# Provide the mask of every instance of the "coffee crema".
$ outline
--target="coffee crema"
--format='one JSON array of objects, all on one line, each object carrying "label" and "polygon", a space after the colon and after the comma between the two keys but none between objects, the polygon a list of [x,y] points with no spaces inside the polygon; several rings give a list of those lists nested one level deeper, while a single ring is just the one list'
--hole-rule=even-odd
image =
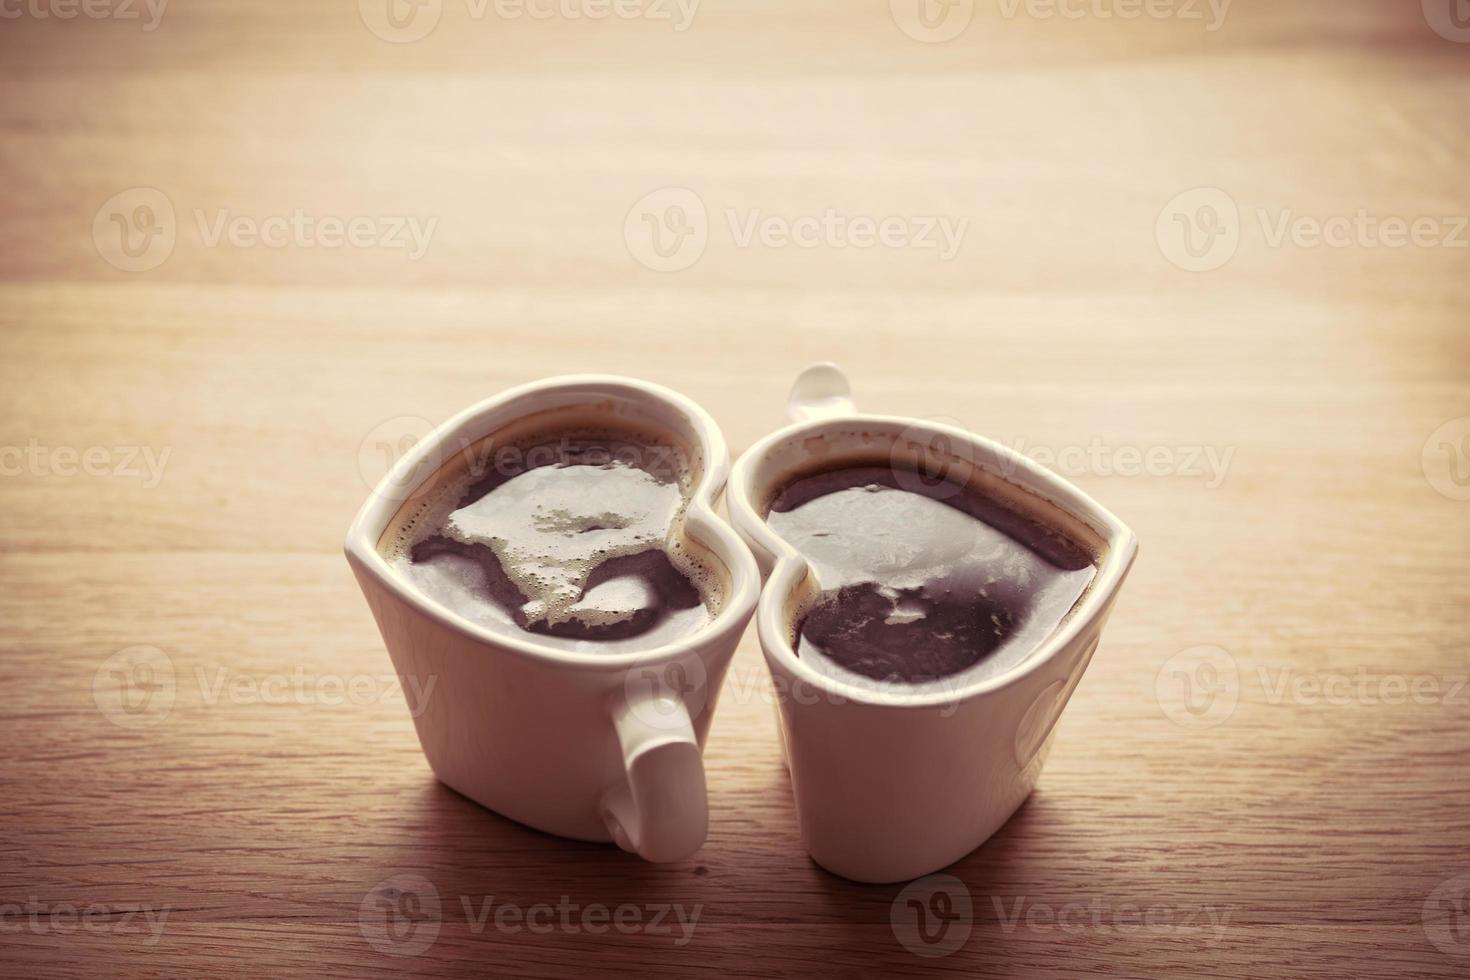
[{"label": "coffee crema", "polygon": [[581,425],[510,438],[494,436],[455,455],[430,481],[430,489],[392,520],[378,547],[392,569],[430,598],[479,626],[555,648],[597,654],[649,649],[680,639],[708,625],[719,608],[720,594],[707,557],[684,535],[683,523],[694,472],[687,452],[670,438],[606,425]]},{"label": "coffee crema", "polygon": [[969,485],[892,466],[852,464],[823,470],[790,481],[773,497],[765,520],[773,531],[797,549],[813,565],[820,588],[797,609],[793,625],[795,653],[825,674],[874,682],[921,685],[952,679],[950,684],[996,676],[1021,662],[1057,629],[1090,584],[1097,570],[1097,556],[1059,531]]}]

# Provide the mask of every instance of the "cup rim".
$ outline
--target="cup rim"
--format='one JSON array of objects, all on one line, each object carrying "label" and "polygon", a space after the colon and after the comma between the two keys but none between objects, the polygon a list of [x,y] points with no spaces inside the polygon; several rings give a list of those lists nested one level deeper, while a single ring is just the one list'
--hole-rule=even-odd
[{"label": "cup rim", "polygon": [[[855,702],[880,707],[909,708],[952,706],[1008,688],[1047,667],[1106,615],[1137,555],[1137,536],[1119,518],[1070,481],[999,442],[957,426],[927,419],[852,412],[800,421],[765,436],[742,454],[732,468],[726,498],[731,521],[744,536],[773,556],[773,566],[762,589],[756,613],[757,628],[763,651],[776,665],[817,688]],[[1089,526],[1104,540],[1106,551],[1091,584],[1061,626],[1018,663],[1000,674],[963,683],[951,690],[908,692],[862,685],[817,670],[796,655],[784,622],[784,603],[810,567],[805,557],[771,529],[755,505],[773,487],[753,485],[756,466],[777,445],[791,440],[856,426],[877,427],[897,436],[907,432],[941,435],[1006,464],[1005,473],[976,461],[974,465],[1022,491],[1031,492]]]},{"label": "cup rim", "polygon": [[[664,386],[638,379],[606,374],[573,374],[556,376],[516,386],[477,402],[448,418],[402,455],[372,489],[347,530],[343,551],[350,563],[398,599],[433,620],[469,638],[528,659],[575,669],[606,671],[679,658],[743,631],[759,597],[759,573],[749,548],[729,524],[717,517],[713,508],[727,481],[730,465],[728,448],[714,418],[693,400]],[[553,648],[485,628],[434,601],[394,573],[377,548],[378,540],[404,501],[388,488],[405,485],[407,479],[436,452],[443,463],[443,448],[458,436],[476,441],[542,408],[534,403],[552,394],[587,395],[590,402],[607,396],[657,403],[680,414],[695,436],[704,462],[683,516],[686,531],[726,565],[731,583],[719,610],[706,626],[678,640],[645,650],[591,654]],[[438,472],[438,464],[414,484],[416,489]]]}]

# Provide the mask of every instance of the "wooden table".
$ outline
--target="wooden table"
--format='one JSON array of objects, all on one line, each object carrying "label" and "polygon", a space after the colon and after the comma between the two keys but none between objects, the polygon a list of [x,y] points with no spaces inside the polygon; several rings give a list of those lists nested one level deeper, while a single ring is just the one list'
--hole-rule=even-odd
[{"label": "wooden table", "polygon": [[[430,0],[425,7],[209,0],[170,4],[153,27],[143,3],[62,20],[68,0],[25,0],[0,21],[0,468],[0,973],[7,975],[883,975],[1453,977],[1470,973],[1470,703],[1466,627],[1470,573],[1470,233],[1470,46],[1415,3],[1236,1],[1217,22],[1206,4],[1069,3],[1070,19],[1036,3],[964,3],[923,23],[903,4],[705,2],[682,31],[677,7],[618,6],[635,17],[512,16],[522,7]],[[779,423],[786,386],[808,361],[842,362],[867,409],[951,418],[1051,461],[1135,527],[1143,550],[1098,655],[1064,718],[1038,792],[992,841],[949,869],[972,901],[964,942],[942,958],[889,924],[899,886],[858,886],[820,871],[802,852],[753,634],[740,649],[707,748],[713,825],[702,852],[670,867],[524,830],[435,784],[339,542],[387,443],[508,385],[569,370],[636,374],[687,392],[717,416],[736,452]],[[386,935],[377,895],[423,880],[414,927]],[[596,932],[598,904],[640,930]],[[698,916],[689,936],[659,906]],[[950,255],[936,229],[964,229]]]}]

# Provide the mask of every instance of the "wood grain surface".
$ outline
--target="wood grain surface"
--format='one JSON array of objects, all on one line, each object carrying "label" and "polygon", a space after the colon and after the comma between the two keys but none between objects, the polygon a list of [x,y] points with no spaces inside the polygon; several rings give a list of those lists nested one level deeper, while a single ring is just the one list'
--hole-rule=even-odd
[{"label": "wood grain surface", "polygon": [[[705,1],[682,23],[679,6],[568,0],[556,7],[430,0],[426,5],[325,2],[176,0],[151,22],[148,5],[0,2],[0,747],[0,974],[15,977],[209,975],[839,976],[1456,977],[1470,973],[1470,501],[1470,186],[1470,49],[1448,3],[1244,0],[1228,4],[1107,1],[934,3],[925,22],[903,0]],[[714,413],[736,453],[781,422],[785,390],[801,366],[841,361],[866,409],[953,419],[1053,463],[1136,528],[1142,555],[1058,734],[1038,792],[991,841],[949,869],[969,905],[939,948],[891,924],[900,886],[858,886],[822,872],[802,852],[754,634],[740,648],[709,741],[710,839],[694,858],[668,867],[526,830],[461,798],[431,778],[381,641],[339,551],[345,527],[396,440],[506,386],[569,370],[633,374],[680,389]],[[429,237],[421,255],[395,231],[411,217]],[[923,231],[964,227],[951,255]],[[412,916],[385,932],[384,901]]]}]

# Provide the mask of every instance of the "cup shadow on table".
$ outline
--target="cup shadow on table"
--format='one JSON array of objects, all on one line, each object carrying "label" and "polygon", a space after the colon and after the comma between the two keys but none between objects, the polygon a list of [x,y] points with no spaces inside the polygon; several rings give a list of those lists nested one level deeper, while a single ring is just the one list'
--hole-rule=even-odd
[{"label": "cup shadow on table", "polygon": [[[957,953],[966,954],[955,958],[971,962],[990,959],[986,941],[969,934],[996,918],[988,897],[1003,890],[1003,883],[1025,876],[1025,839],[1042,833],[1041,829],[1054,820],[1055,811],[1033,794],[987,842],[953,864],[915,880],[886,884],[861,884],[827,872],[806,857],[821,904],[822,944],[830,949],[860,953],[864,964],[881,965],[891,974],[955,963],[942,958]],[[965,927],[952,936],[950,944],[944,946],[945,928],[941,920],[946,915],[961,915]],[[910,915],[903,917],[900,906],[910,906]]]},{"label": "cup shadow on table", "polygon": [[[730,800],[712,800],[711,840],[690,859],[665,865],[649,864],[606,843],[572,841],[529,828],[482,807],[435,780],[426,780],[413,811],[412,831],[381,855],[372,874],[413,873],[427,878],[438,892],[445,924],[464,924],[491,942],[544,942],[546,936],[503,934],[484,918],[488,899],[491,913],[502,904],[528,908],[569,902],[576,908],[633,906],[643,909],[674,903],[701,906],[698,927],[711,936],[731,935],[769,947],[772,955],[817,944],[832,954],[834,964],[852,960],[898,972],[934,963],[913,952],[914,937],[901,937],[891,918],[896,902],[915,899],[908,882],[878,885],[850,882],[815,865],[801,847],[789,783],[783,770],[761,792],[765,808],[756,816],[731,818]],[[975,927],[995,918],[986,898],[1004,881],[1024,877],[1025,839],[1041,835],[1057,811],[1035,795],[985,845],[938,873],[960,880],[970,899]],[[967,960],[985,956],[985,944],[973,938],[963,947]],[[605,935],[584,940],[631,943],[659,937]],[[770,848],[769,853],[748,854],[748,848]]]}]

